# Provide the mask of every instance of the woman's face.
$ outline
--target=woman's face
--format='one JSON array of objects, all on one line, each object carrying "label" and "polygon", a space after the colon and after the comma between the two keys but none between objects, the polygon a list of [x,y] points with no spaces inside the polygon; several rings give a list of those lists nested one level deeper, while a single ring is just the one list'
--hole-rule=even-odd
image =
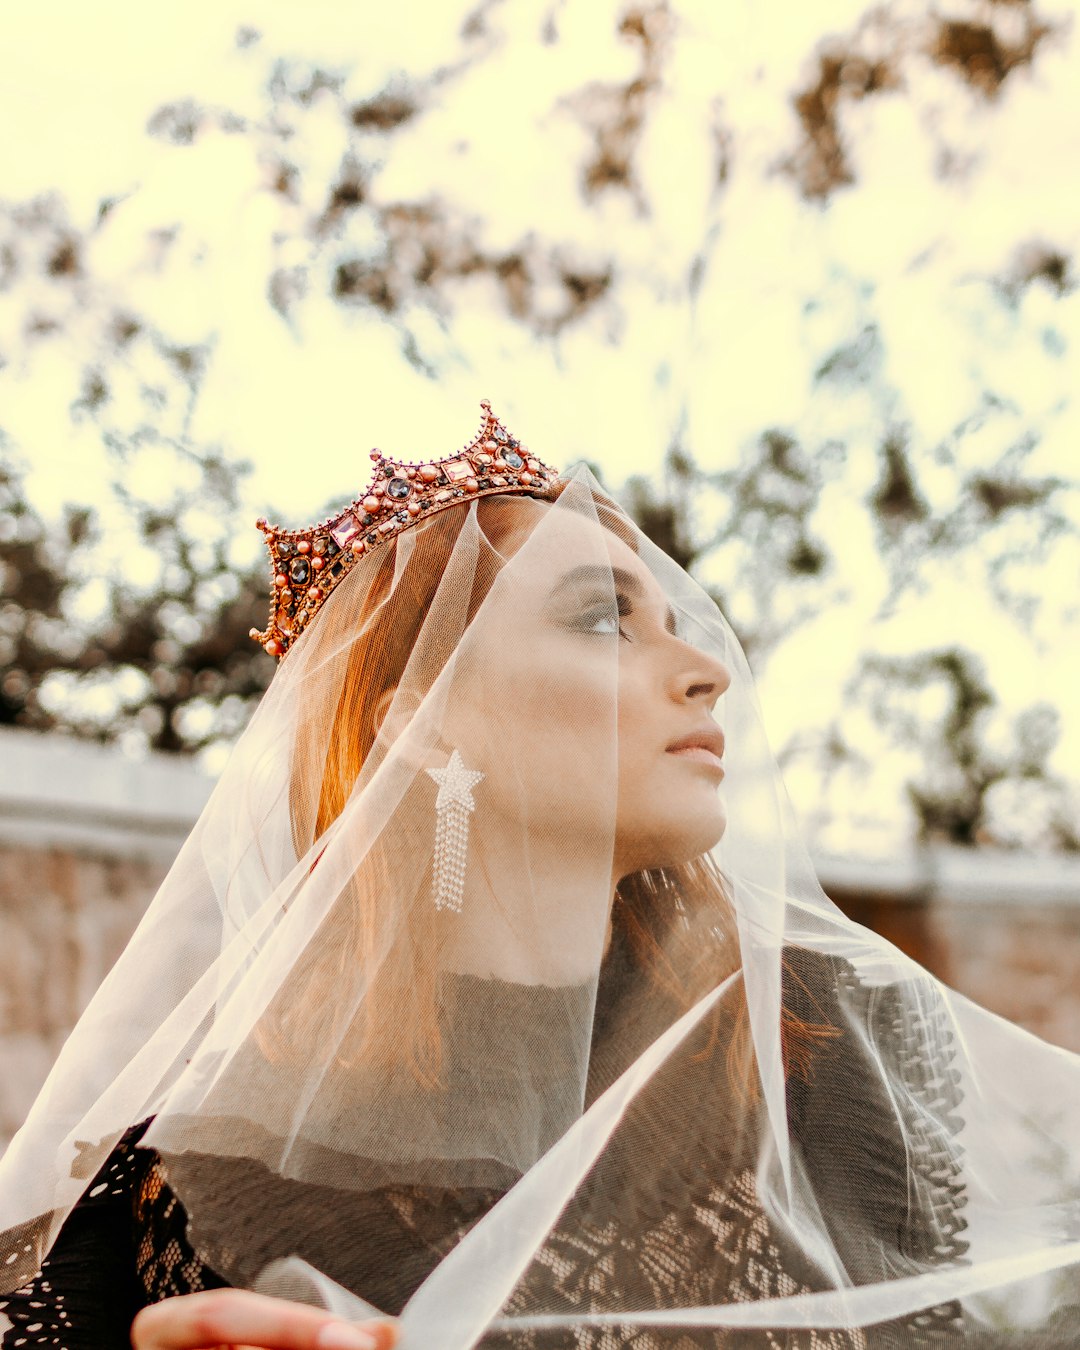
[{"label": "woman's face", "polygon": [[[614,881],[639,869],[680,863],[701,855],[721,838],[726,820],[719,793],[723,739],[711,711],[731,679],[721,661],[681,640],[663,590],[632,549],[612,532],[568,509],[517,501],[523,524],[501,547],[511,557],[477,616],[466,660],[465,690],[481,689],[482,697],[455,696],[454,735],[468,764],[484,771],[484,813],[496,812],[507,829],[525,820],[530,846],[556,847],[563,858],[594,843],[612,861]],[[482,829],[480,789],[475,824]]]}]

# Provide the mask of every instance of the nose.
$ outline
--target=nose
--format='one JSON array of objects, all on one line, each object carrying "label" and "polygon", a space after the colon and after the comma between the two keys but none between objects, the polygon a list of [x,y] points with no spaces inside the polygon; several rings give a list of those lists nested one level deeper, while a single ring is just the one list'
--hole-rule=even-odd
[{"label": "nose", "polygon": [[673,665],[670,681],[670,692],[675,701],[688,703],[698,699],[711,708],[731,684],[731,673],[725,664],[717,658],[677,638],[681,658]]}]

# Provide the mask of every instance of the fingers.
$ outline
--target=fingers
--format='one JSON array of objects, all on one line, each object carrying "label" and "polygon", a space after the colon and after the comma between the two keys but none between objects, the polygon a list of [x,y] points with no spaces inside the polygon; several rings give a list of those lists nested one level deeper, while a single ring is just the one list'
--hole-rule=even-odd
[{"label": "fingers", "polygon": [[169,1299],[140,1311],[132,1324],[131,1337],[134,1350],[195,1350],[224,1345],[247,1345],[273,1350],[390,1350],[399,1336],[394,1322],[347,1323],[331,1313],[239,1290],[219,1290]]}]

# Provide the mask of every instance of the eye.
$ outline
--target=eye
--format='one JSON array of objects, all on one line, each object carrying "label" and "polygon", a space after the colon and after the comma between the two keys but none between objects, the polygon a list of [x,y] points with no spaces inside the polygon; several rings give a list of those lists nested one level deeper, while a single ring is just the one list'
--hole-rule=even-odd
[{"label": "eye", "polygon": [[622,630],[616,614],[612,614],[607,608],[603,610],[584,614],[580,617],[575,625],[582,631],[608,635],[621,634]]},{"label": "eye", "polygon": [[631,607],[628,599],[620,593],[617,597],[617,612],[613,612],[609,602],[596,605],[584,611],[574,619],[573,626],[580,631],[605,636],[619,636],[629,641],[629,635],[622,629],[619,618],[631,614]]}]

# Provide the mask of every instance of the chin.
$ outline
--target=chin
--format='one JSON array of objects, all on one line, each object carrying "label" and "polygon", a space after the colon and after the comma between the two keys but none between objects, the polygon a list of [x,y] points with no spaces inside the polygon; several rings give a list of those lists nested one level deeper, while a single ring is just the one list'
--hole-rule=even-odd
[{"label": "chin", "polygon": [[684,831],[683,852],[678,862],[687,862],[708,852],[719,843],[726,829],[726,817],[722,810],[715,810],[709,814],[708,820],[703,820],[694,832]]},{"label": "chin", "polygon": [[655,848],[650,850],[648,860],[641,862],[635,870],[648,870],[685,864],[707,853],[721,841],[727,825],[726,814],[715,796],[707,809],[701,808],[670,817],[665,824],[652,820],[648,833],[654,838]]}]

